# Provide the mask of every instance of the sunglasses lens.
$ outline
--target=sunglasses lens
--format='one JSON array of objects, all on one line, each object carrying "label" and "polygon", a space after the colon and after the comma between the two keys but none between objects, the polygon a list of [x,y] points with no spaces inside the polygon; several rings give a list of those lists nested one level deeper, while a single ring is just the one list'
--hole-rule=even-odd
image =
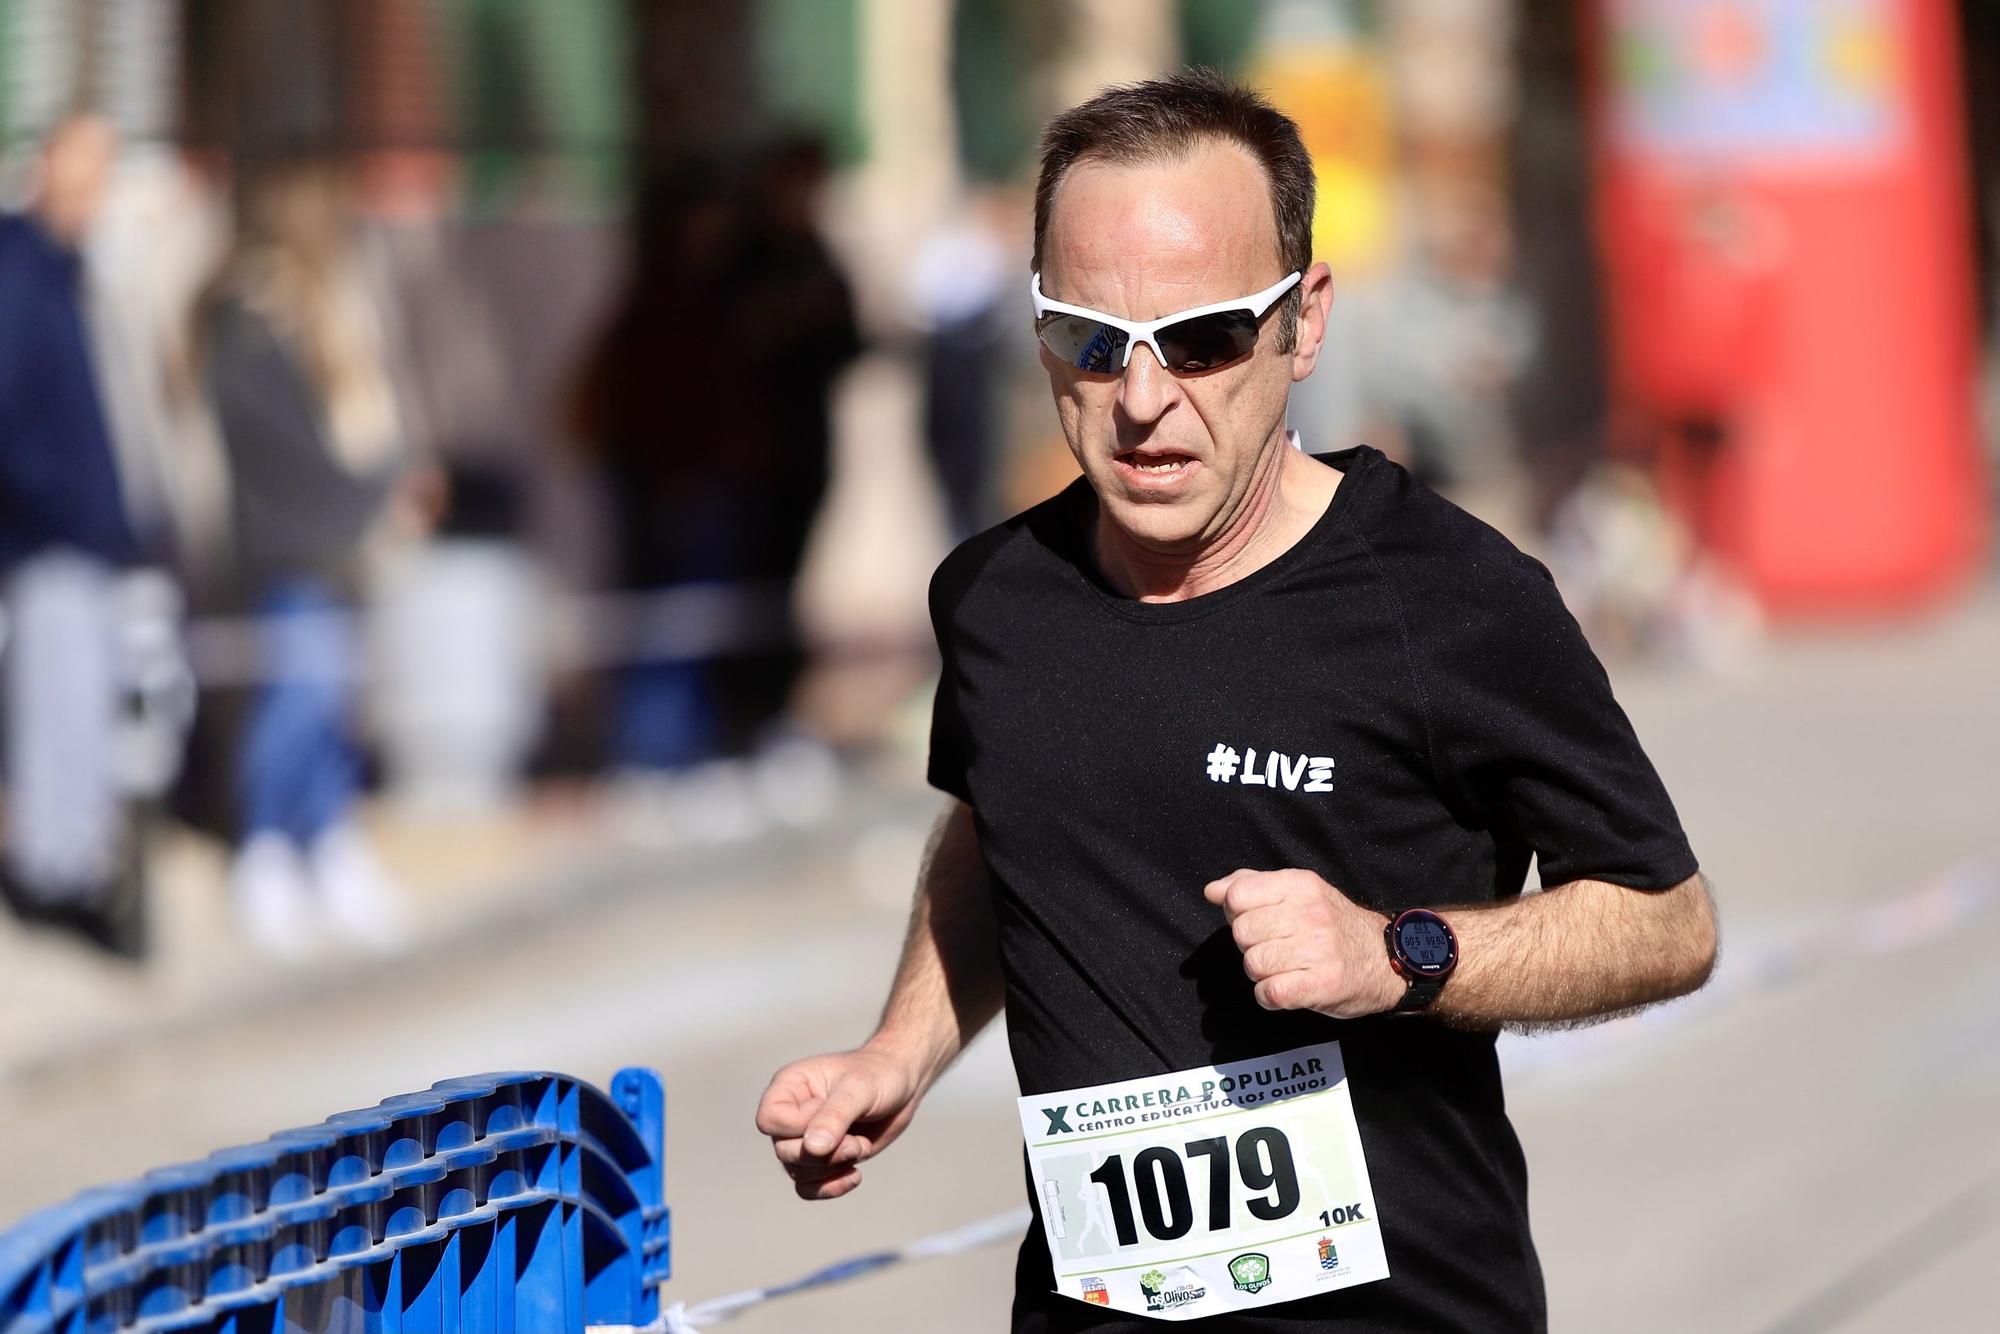
[{"label": "sunglasses lens", "polygon": [[1037,330],[1040,339],[1058,359],[1078,370],[1100,373],[1115,373],[1122,368],[1127,337],[1124,332],[1101,322],[1071,315],[1057,314],[1046,317]]},{"label": "sunglasses lens", "polygon": [[1156,337],[1170,368],[1177,372],[1197,371],[1216,368],[1241,358],[1253,350],[1258,337],[1258,321],[1246,309],[1199,316],[1159,330]]}]

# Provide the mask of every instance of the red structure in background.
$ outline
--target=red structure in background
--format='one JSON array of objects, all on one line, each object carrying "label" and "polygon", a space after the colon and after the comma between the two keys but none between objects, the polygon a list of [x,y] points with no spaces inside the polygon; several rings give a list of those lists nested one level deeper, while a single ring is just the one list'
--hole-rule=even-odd
[{"label": "red structure in background", "polygon": [[1983,556],[1986,493],[1975,428],[1973,279],[1956,35],[1949,6],[1934,0],[1600,0],[1590,31],[1599,228],[1620,407],[1644,424],[1664,492],[1712,551],[1776,614],[1894,610],[1920,604],[1968,576]]}]

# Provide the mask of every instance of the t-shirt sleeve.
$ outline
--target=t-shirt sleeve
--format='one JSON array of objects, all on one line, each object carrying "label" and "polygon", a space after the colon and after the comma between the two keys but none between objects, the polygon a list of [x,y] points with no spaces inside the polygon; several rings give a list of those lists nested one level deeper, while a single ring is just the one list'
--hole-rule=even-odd
[{"label": "t-shirt sleeve", "polygon": [[953,622],[957,599],[946,563],[932,578],[929,593],[930,614],[941,661],[941,669],[933,706],[926,782],[962,801],[970,802],[967,775],[971,757],[970,740],[961,700],[962,679],[958,667]]},{"label": "t-shirt sleeve", "polygon": [[1434,767],[1449,804],[1481,823],[1516,836],[1536,853],[1545,886],[1588,878],[1643,889],[1666,889],[1696,874],[1697,863],[1663,784],[1613,693],[1607,675],[1543,565],[1487,529],[1486,538],[1456,563],[1449,577],[1405,597]]}]

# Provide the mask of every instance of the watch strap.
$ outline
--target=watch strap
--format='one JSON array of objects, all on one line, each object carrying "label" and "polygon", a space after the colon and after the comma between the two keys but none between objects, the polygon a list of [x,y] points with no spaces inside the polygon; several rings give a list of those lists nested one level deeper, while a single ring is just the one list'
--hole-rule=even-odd
[{"label": "watch strap", "polygon": [[1417,1013],[1427,1010],[1442,990],[1445,982],[1444,978],[1407,975],[1407,986],[1403,996],[1394,1009],[1394,1013]]}]

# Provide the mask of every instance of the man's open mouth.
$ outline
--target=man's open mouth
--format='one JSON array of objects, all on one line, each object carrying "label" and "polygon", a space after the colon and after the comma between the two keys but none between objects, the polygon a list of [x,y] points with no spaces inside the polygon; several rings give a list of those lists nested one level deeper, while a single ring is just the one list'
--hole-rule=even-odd
[{"label": "man's open mouth", "polygon": [[1192,456],[1168,451],[1146,451],[1132,450],[1114,456],[1116,462],[1139,473],[1150,476],[1167,477],[1181,472],[1196,461]]}]

